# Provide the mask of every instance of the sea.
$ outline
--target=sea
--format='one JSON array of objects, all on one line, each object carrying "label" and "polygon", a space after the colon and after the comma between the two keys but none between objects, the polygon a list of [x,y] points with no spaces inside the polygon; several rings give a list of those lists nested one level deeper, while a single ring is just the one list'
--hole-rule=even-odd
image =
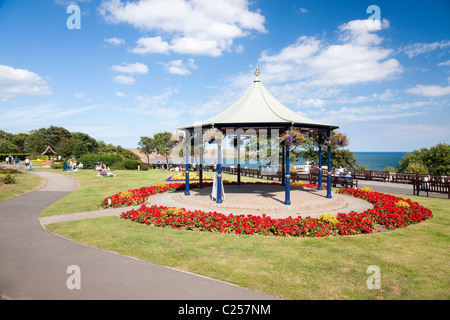
[{"label": "sea", "polygon": [[[394,168],[398,165],[399,161],[409,153],[407,152],[353,152],[356,160],[359,166],[365,166],[368,170],[379,171],[383,171],[385,167],[390,166]],[[241,168],[246,166],[251,169],[256,169],[260,166],[265,166],[266,164],[254,161],[253,162],[241,163]],[[235,159],[224,159],[224,166],[238,165]],[[299,160],[291,163],[293,165],[305,165],[306,163],[304,159],[297,159]],[[324,159],[324,165],[326,165],[326,159]]]}]

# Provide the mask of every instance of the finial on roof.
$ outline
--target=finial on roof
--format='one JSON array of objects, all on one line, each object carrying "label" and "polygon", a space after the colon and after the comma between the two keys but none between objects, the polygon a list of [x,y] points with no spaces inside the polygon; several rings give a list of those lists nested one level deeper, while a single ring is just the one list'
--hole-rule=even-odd
[{"label": "finial on roof", "polygon": [[255,82],[260,82],[260,80],[258,76],[260,75],[260,71],[257,67],[254,71],[254,74],[256,77],[254,81]]}]

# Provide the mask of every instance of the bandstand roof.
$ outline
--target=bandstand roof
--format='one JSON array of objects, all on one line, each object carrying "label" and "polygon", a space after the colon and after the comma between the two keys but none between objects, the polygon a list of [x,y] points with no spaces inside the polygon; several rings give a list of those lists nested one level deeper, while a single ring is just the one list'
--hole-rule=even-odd
[{"label": "bandstand roof", "polygon": [[49,145],[47,148],[41,155],[59,155],[56,152],[55,153]]},{"label": "bandstand roof", "polygon": [[193,131],[195,127],[202,127],[202,129],[207,129],[213,126],[220,129],[235,128],[253,128],[257,129],[266,128],[266,129],[277,128],[284,129],[292,126],[304,131],[316,131],[320,129],[331,130],[339,128],[337,125],[322,123],[305,117],[297,113],[285,106],[276,99],[270,93],[263,85],[258,77],[260,73],[257,68],[254,73],[256,77],[252,85],[242,97],[233,105],[221,113],[211,118],[189,126],[180,127],[177,129]]}]

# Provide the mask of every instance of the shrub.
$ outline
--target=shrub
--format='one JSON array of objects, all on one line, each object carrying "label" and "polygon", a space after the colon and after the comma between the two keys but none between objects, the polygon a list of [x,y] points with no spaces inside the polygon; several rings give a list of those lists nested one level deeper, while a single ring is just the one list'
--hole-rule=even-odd
[{"label": "shrub", "polygon": [[110,167],[115,163],[119,162],[122,160],[120,156],[112,154],[105,153],[103,154],[99,154],[89,153],[91,154],[86,154],[82,156],[79,160],[79,161],[83,163],[83,168],[86,169],[94,169],[96,164],[98,163],[102,163]]},{"label": "shrub", "polygon": [[140,165],[140,161],[128,159],[124,163],[125,168],[129,170],[137,170],[139,165]]},{"label": "shrub", "polygon": [[406,173],[414,173],[425,174],[429,174],[428,169],[424,164],[415,162],[416,163],[410,163],[404,171]]},{"label": "shrub", "polygon": [[51,166],[52,169],[63,169],[63,163],[53,163]]},{"label": "shrub", "polygon": [[126,168],[124,162],[117,162],[113,164],[110,167],[111,170],[126,170]]},{"label": "shrub", "polygon": [[2,179],[4,183],[5,184],[15,184],[16,182],[16,177],[13,175],[9,173],[3,178]]}]

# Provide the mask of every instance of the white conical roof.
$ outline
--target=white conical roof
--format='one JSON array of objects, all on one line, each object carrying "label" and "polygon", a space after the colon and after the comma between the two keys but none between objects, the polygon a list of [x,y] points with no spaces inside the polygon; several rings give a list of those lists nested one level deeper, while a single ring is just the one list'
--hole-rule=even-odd
[{"label": "white conical roof", "polygon": [[[294,127],[313,128],[320,128],[335,129],[339,126],[318,122],[304,117],[285,106],[272,96],[268,90],[263,85],[258,77],[259,73],[258,68],[255,71],[256,78],[251,86],[243,96],[233,105],[223,112],[209,119],[196,124],[195,126],[210,127],[213,125],[218,128],[223,127],[246,127],[250,126],[257,127],[262,127],[281,126],[286,127],[290,126],[294,123]],[[194,126],[179,127],[179,129],[192,129]]]}]

